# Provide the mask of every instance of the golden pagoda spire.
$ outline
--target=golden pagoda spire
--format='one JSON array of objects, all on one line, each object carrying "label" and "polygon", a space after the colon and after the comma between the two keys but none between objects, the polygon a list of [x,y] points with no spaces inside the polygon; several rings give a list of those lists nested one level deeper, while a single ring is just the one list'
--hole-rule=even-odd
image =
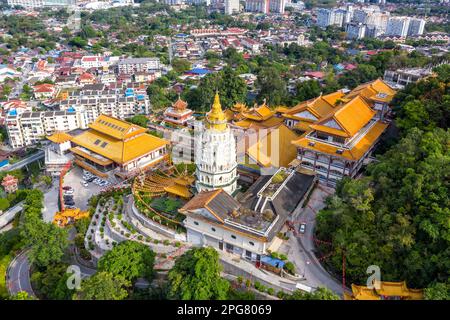
[{"label": "golden pagoda spire", "polygon": [[214,129],[220,131],[221,131],[225,130],[227,126],[227,122],[225,114],[222,109],[218,92],[216,90],[216,92],[213,105],[212,104],[211,110],[207,113],[206,122],[206,127],[209,129]]}]

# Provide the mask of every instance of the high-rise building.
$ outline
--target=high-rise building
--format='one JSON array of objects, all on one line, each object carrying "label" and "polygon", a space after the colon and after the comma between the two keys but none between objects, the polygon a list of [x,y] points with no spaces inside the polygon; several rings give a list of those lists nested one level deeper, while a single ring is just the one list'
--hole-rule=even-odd
[{"label": "high-rise building", "polygon": [[347,38],[350,39],[361,39],[365,37],[366,31],[366,26],[365,24],[352,22],[352,23],[347,24],[346,27]]},{"label": "high-rise building", "polygon": [[410,22],[410,18],[408,17],[391,17],[388,22],[387,26],[386,35],[393,36],[405,37],[407,36]]},{"label": "high-rise building", "polygon": [[268,14],[270,6],[269,5],[269,0],[248,0],[246,1],[245,2],[245,10],[248,12],[256,12]]},{"label": "high-rise building", "polygon": [[284,0],[270,0],[269,3],[269,11],[273,13],[278,13],[283,14],[285,11],[285,7],[286,1]]},{"label": "high-rise building", "polygon": [[20,6],[29,9],[40,8],[46,6],[62,6],[75,5],[77,1],[73,0],[7,0],[7,4],[12,7],[16,6]]},{"label": "high-rise building", "polygon": [[320,9],[318,10],[317,19],[317,25],[320,27],[324,28],[331,25],[335,25],[341,27],[342,27],[346,20],[347,11],[342,9]]},{"label": "high-rise building", "polygon": [[225,0],[225,14],[230,15],[234,14],[239,12],[240,7],[240,3],[239,0]]},{"label": "high-rise building", "polygon": [[424,32],[425,25],[426,21],[424,19],[416,18],[412,18],[410,21],[408,30],[407,35],[410,36],[422,35]]}]

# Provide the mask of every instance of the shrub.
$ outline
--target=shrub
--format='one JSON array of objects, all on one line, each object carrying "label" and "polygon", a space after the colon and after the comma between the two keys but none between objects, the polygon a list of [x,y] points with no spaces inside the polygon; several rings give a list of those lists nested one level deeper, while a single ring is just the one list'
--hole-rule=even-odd
[{"label": "shrub", "polygon": [[94,229],[90,229],[90,230],[92,234],[96,231]]},{"label": "shrub", "polygon": [[95,218],[98,219],[99,218],[99,214],[95,214]]},{"label": "shrub", "polygon": [[87,260],[91,260],[92,257],[89,251],[84,248],[81,248],[80,251],[80,255],[82,259]]},{"label": "shrub", "polygon": [[119,214],[117,217],[118,220],[122,220],[122,214]]},{"label": "shrub", "polygon": [[121,235],[124,235],[124,231],[122,230],[120,231]]},{"label": "shrub", "polygon": [[148,237],[144,240],[147,242],[151,242],[152,239],[149,237]]},{"label": "shrub", "polygon": [[270,295],[274,295],[274,289],[270,287],[268,288],[267,289],[267,293]]},{"label": "shrub", "polygon": [[100,227],[100,232],[103,233],[104,231],[104,227],[102,227],[104,226]]},{"label": "shrub", "polygon": [[143,240],[143,235],[139,235],[138,238],[138,240]]},{"label": "shrub", "polygon": [[153,240],[154,244],[159,244],[159,240],[157,239],[155,239]]},{"label": "shrub", "polygon": [[126,233],[125,236],[125,237],[129,238],[130,237],[130,233]]},{"label": "shrub", "polygon": [[168,257],[167,256],[165,253],[161,253],[160,256],[160,258],[164,259]]},{"label": "shrub", "polygon": [[284,254],[280,254],[279,256],[279,260],[280,259],[284,261],[288,259],[288,257]]},{"label": "shrub", "polygon": [[87,238],[89,241],[92,240],[92,235],[88,235]]},{"label": "shrub", "polygon": [[276,295],[278,298],[283,299],[285,298],[286,294],[282,291],[278,291]]},{"label": "shrub", "polygon": [[251,287],[251,280],[249,279],[248,278],[245,282],[246,287]]},{"label": "shrub", "polygon": [[284,268],[287,272],[293,275],[295,275],[295,267],[293,263],[289,261],[285,263]]},{"label": "shrub", "polygon": [[241,285],[243,282],[243,277],[242,276],[238,276],[237,278],[237,282]]},{"label": "shrub", "polygon": [[93,226],[96,226],[97,224],[96,220],[95,222],[94,220],[92,223]]},{"label": "shrub", "polygon": [[182,244],[178,241],[176,242],[175,243],[175,247],[180,247],[181,245]]}]

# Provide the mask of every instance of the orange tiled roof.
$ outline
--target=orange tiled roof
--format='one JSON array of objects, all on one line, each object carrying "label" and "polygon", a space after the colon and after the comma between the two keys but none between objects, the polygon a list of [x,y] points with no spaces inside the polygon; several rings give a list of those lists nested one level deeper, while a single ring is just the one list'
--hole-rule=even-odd
[{"label": "orange tiled roof", "polygon": [[74,138],[71,135],[62,131],[58,131],[53,134],[47,137],[47,139],[53,142],[58,144],[63,143],[69,141],[70,141]]}]

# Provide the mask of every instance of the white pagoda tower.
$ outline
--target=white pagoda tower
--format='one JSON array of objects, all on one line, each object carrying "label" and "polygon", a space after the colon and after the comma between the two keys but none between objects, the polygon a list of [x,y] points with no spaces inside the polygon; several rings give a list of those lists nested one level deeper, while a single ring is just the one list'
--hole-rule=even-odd
[{"label": "white pagoda tower", "polygon": [[229,127],[224,113],[222,110],[218,93],[217,92],[211,110],[207,113],[204,127],[196,138],[195,151],[196,174],[197,178],[196,183],[197,192],[208,191],[216,189],[223,189],[231,195],[237,189],[237,179],[236,142],[233,134]]}]

